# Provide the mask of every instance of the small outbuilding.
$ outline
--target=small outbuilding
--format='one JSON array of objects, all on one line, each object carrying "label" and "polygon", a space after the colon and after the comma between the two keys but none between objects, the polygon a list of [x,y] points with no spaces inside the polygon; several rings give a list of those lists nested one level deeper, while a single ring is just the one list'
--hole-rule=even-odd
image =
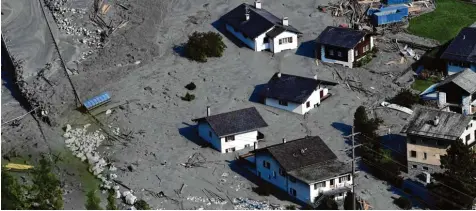
[{"label": "small outbuilding", "polygon": [[409,14],[409,8],[407,5],[403,4],[398,4],[400,5],[393,5],[386,7],[382,7],[377,9],[373,8],[371,8],[367,11],[367,15],[371,17],[372,23],[374,26],[378,26],[397,22],[401,22],[405,20],[406,16],[407,18]]},{"label": "small outbuilding", "polygon": [[468,68],[463,71],[449,76],[444,80],[434,87],[438,94],[438,105],[441,110],[446,111],[450,111],[467,115],[471,115],[476,113],[476,72],[474,72]]},{"label": "small outbuilding", "polygon": [[462,71],[468,68],[475,72],[476,72],[476,27],[467,27],[462,29],[458,35],[456,36],[443,53],[441,57],[447,64],[447,75],[451,75]]},{"label": "small outbuilding", "polygon": [[315,51],[316,57],[323,62],[340,64],[347,67],[351,68],[354,66],[354,62],[361,60],[374,48],[374,43],[373,36],[367,32],[348,28],[329,26],[318,36],[316,43],[317,43]]},{"label": "small outbuilding", "polygon": [[281,109],[304,115],[312,109],[318,106],[326,99],[332,95],[329,92],[329,86],[337,85],[339,83],[318,79],[316,75],[314,78],[308,78],[299,76],[280,73],[275,73],[266,85],[262,95],[264,104],[270,106]]},{"label": "small outbuilding", "polygon": [[210,109],[208,106],[207,111],[207,115],[208,116],[191,120],[198,123],[198,134],[201,138],[210,143],[212,147],[223,153],[228,153],[247,148],[252,149],[259,139],[262,139],[263,135],[257,129],[269,126],[254,107],[247,108],[229,112],[213,115],[210,114]]}]

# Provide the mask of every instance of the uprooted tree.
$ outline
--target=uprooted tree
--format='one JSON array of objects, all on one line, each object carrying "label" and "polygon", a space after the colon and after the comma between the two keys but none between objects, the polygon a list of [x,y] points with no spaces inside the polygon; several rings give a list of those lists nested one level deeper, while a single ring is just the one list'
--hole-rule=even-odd
[{"label": "uprooted tree", "polygon": [[202,62],[206,62],[208,57],[221,57],[226,46],[224,43],[220,34],[213,32],[194,32],[189,38],[188,42],[185,45],[185,56],[190,59],[195,61]]},{"label": "uprooted tree", "polygon": [[402,89],[392,98],[388,100],[391,103],[399,105],[404,107],[411,108],[413,105],[418,104],[423,104],[423,101],[418,94],[413,93],[410,89]]}]

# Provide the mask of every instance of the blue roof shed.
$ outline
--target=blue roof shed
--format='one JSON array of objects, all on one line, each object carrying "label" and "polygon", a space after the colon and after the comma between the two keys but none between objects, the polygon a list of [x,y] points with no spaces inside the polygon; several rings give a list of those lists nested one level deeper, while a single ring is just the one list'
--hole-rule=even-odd
[{"label": "blue roof shed", "polygon": [[403,4],[411,3],[414,0],[384,0],[383,3],[388,5]]},{"label": "blue roof shed", "polygon": [[105,103],[109,102],[111,98],[108,92],[105,92],[97,96],[87,100],[83,104],[85,108],[89,110]]},{"label": "blue roof shed", "polygon": [[408,15],[409,9],[408,11],[408,6],[404,5],[393,5],[395,6],[384,7],[377,9],[372,9],[372,8],[367,11],[367,15],[371,16],[373,25],[376,26],[392,23],[399,22],[403,21],[405,17],[409,16]]}]

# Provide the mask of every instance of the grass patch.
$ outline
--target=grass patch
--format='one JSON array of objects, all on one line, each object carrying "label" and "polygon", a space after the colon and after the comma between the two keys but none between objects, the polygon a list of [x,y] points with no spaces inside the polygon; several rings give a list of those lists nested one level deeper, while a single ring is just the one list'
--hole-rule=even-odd
[{"label": "grass patch", "polygon": [[92,190],[98,189],[100,184],[100,180],[99,180],[92,174],[88,171],[89,165],[73,155],[70,151],[65,151],[61,152],[61,160],[62,161],[57,163],[63,166],[61,167],[67,170],[76,174],[75,177],[79,178],[83,188],[85,192]]},{"label": "grass patch", "polygon": [[437,0],[436,2],[437,6],[435,11],[417,17],[410,20],[410,24],[408,30],[414,35],[431,38],[437,40],[442,44],[450,40],[456,36],[462,28],[473,24],[476,20],[476,5],[457,0]]},{"label": "grass patch", "polygon": [[424,91],[432,85],[438,82],[435,78],[432,77],[426,80],[420,79],[416,79],[414,83],[411,86],[412,89],[422,92]]}]

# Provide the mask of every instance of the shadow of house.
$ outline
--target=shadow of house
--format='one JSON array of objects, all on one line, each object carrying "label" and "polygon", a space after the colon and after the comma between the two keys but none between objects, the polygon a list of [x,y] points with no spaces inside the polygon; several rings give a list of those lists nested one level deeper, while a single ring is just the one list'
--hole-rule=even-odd
[{"label": "shadow of house", "polygon": [[342,123],[336,122],[334,122],[330,125],[333,127],[338,130],[342,132],[342,136],[347,136],[351,134],[352,130],[352,126]]},{"label": "shadow of house", "polygon": [[315,52],[316,44],[315,40],[308,40],[310,41],[302,42],[296,51],[296,53],[294,54],[310,58],[315,58]]},{"label": "shadow of house", "polygon": [[226,30],[225,25],[225,24],[221,19],[217,19],[219,20],[214,21],[211,25],[224,36],[229,40],[236,46],[240,48],[244,48],[242,47],[250,48],[241,41],[232,34]]},{"label": "shadow of house", "polygon": [[210,144],[201,138],[198,134],[198,129],[196,125],[192,125],[183,122],[183,123],[187,127],[179,128],[179,134],[181,135],[190,141],[196,144],[201,147],[209,147],[210,145]]},{"label": "shadow of house", "polygon": [[426,52],[421,56],[420,60],[415,63],[415,67],[412,69],[416,70],[421,69],[425,69],[439,72],[444,73],[446,72],[446,64],[444,60],[440,58],[444,52],[451,42],[453,40],[451,40],[441,45],[436,47]]},{"label": "shadow of house", "polygon": [[249,99],[250,102],[260,103],[262,104],[266,103],[264,101],[263,93],[265,90],[267,84],[259,84],[261,85],[256,85],[254,90]]},{"label": "shadow of house", "polygon": [[175,45],[173,48],[173,51],[178,55],[182,57],[185,57],[185,45],[187,44],[183,43],[179,45]]},{"label": "shadow of house", "polygon": [[404,181],[403,179],[402,187],[398,187],[391,186],[388,191],[391,191],[395,194],[401,197],[405,197],[411,200],[413,208],[424,209],[436,209],[438,208],[434,206],[434,199],[432,195],[425,186],[421,182],[415,181],[411,179],[405,179]]}]

